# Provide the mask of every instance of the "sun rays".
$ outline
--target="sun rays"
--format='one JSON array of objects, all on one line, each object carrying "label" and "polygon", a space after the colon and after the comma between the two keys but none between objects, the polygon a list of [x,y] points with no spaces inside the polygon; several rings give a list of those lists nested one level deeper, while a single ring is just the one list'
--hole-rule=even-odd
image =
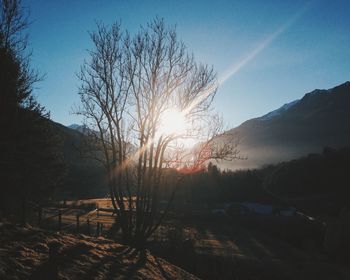
[{"label": "sun rays", "polygon": [[219,78],[219,85],[220,85],[227,81],[231,77],[236,74],[245,66],[254,59],[266,48],[277,38],[289,29],[305,12],[309,10],[312,2],[308,2],[283,24],[276,30],[268,36],[261,42],[258,45],[258,46],[249,53],[241,60],[237,63],[235,63],[228,67]]},{"label": "sun rays", "polygon": [[[181,112],[174,109],[168,109],[162,114],[159,126],[159,130],[156,136],[148,141],[145,145],[135,152],[132,158],[135,159],[149,147],[153,143],[160,137],[165,137],[171,135],[177,135],[177,136],[186,134],[186,130],[190,129],[187,124],[186,116],[197,106],[211,95],[219,86],[223,84],[253,60],[265,49],[269,46],[280,36],[284,33],[299,19],[309,10],[313,1],[310,1],[305,4],[282,25],[263,40],[250,52],[242,59],[237,63],[235,63],[228,67],[219,77],[217,82],[210,85]],[[122,170],[128,166],[133,160],[129,160],[122,165],[124,166],[117,168]]]},{"label": "sun rays", "polygon": [[300,9],[283,24],[276,30],[259,43],[256,48],[249,53],[242,59],[237,63],[235,63],[230,66],[219,76],[217,84],[213,85],[207,89],[187,107],[184,111],[185,115],[191,111],[195,107],[204,100],[214,91],[221,85],[223,84],[234,75],[238,73],[245,66],[254,59],[275,40],[284,33],[299,19],[309,10],[313,2],[314,1],[309,1],[303,5]]}]

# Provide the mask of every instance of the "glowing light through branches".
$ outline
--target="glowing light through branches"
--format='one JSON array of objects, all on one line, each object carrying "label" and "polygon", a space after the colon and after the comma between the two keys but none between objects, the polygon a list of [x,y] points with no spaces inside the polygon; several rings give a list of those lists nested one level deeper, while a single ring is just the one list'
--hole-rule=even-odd
[{"label": "glowing light through branches", "polygon": [[185,117],[183,113],[175,109],[167,109],[169,110],[165,110],[161,116],[158,133],[160,134],[158,135],[169,135],[173,134],[180,135],[185,133],[186,131],[186,126],[187,126]]}]

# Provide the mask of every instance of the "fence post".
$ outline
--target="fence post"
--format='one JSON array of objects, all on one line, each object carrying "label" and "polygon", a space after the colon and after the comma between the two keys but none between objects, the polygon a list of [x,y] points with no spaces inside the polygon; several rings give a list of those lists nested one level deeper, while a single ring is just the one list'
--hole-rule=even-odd
[{"label": "fence post", "polygon": [[38,226],[41,226],[42,216],[42,208],[40,205],[38,208]]},{"label": "fence post", "polygon": [[100,223],[100,235],[102,235],[103,225],[103,223]]},{"label": "fence post", "polygon": [[78,213],[76,216],[76,224],[77,232],[79,232],[80,225],[80,221],[79,218],[80,220],[80,216]]},{"label": "fence post", "polygon": [[88,217],[87,219],[87,232],[89,236],[90,234],[90,221]]},{"label": "fence post", "polygon": [[63,210],[59,209],[58,216],[58,227],[59,231],[61,231],[62,223],[62,211]]},{"label": "fence post", "polygon": [[100,222],[97,222],[96,233],[97,238],[99,236],[100,226]]}]

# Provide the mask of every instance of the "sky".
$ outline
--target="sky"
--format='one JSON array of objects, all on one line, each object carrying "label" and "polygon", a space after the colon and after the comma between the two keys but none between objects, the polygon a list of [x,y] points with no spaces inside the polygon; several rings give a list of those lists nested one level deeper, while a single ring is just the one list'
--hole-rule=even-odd
[{"label": "sky", "polygon": [[78,87],[79,82],[76,76],[84,60],[88,58],[88,51],[92,46],[88,32],[96,29],[96,20],[109,24],[119,20],[123,27],[132,33],[157,16],[163,18],[167,25],[176,25],[178,36],[195,56],[196,60],[214,66],[220,84],[213,105],[223,117],[228,128],[234,127],[249,119],[261,116],[287,103],[300,98],[306,93],[316,89],[331,88],[350,79],[350,0],[316,0],[310,1],[252,0],[248,1],[222,0],[209,1],[205,0],[139,0],[62,0],[58,1],[36,0],[23,0],[24,6],[30,10],[31,25],[28,30],[32,52],[32,66],[45,75],[45,79],[34,87],[39,102],[51,113],[51,117],[54,121],[67,125],[81,122],[80,118],[72,113],[75,105],[79,105]]}]

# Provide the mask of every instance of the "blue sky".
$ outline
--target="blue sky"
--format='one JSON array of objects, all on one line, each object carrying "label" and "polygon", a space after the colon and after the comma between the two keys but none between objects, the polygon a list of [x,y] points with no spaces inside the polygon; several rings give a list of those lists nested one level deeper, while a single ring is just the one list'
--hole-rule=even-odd
[{"label": "blue sky", "polygon": [[305,93],[317,88],[329,88],[346,81],[350,79],[350,1],[346,0],[283,1],[255,0],[248,1],[220,0],[213,1],[151,0],[77,0],[71,1],[23,0],[23,4],[30,9],[32,23],[29,29],[31,47],[33,51],[32,65],[47,76],[45,80],[37,85],[35,91],[39,100],[50,112],[53,120],[66,125],[79,122],[79,118],[71,113],[74,104],[80,104],[77,90],[79,83],[75,75],[78,71],[84,59],[88,57],[86,50],[92,46],[87,32],[95,29],[95,20],[101,20],[107,24],[119,20],[123,27],[133,32],[156,16],[162,17],[168,25],[176,24],[179,37],[194,54],[197,60],[214,66],[221,83],[214,102],[215,109],[221,113],[229,127],[234,127],[248,119],[260,116],[286,103],[299,98]]}]

